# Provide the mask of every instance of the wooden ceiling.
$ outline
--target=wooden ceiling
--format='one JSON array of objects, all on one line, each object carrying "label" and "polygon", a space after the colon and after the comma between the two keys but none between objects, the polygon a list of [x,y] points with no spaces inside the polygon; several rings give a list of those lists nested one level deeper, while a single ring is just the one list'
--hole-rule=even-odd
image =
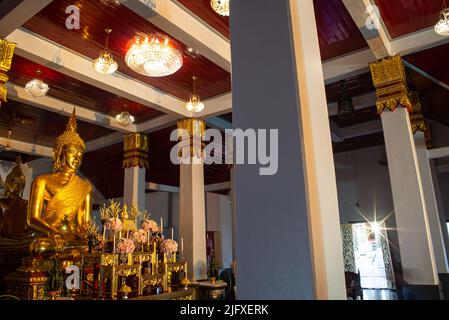
[{"label": "wooden ceiling", "polygon": [[443,0],[375,0],[376,5],[379,7],[381,15],[391,37],[395,38],[427,28],[434,26],[438,20],[440,11],[442,8]]},{"label": "wooden ceiling", "polygon": [[367,72],[360,75],[349,77],[345,80],[325,85],[327,101],[329,103],[337,102],[341,96],[342,92],[342,85],[345,84],[346,86],[346,92],[349,96],[354,97],[369,93],[375,92],[375,88],[372,81],[372,77],[370,72]]},{"label": "wooden ceiling", "polygon": [[[65,130],[68,119],[68,117],[60,114],[40,109],[21,103],[9,99],[7,103],[2,103],[0,110],[0,136],[6,137],[9,129],[13,131],[10,139],[22,141],[29,143],[52,147],[56,137]],[[115,131],[92,124],[78,120],[78,132],[83,139],[87,142],[104,136],[112,133]],[[35,123],[23,123],[14,119],[25,118],[32,119]]]},{"label": "wooden ceiling", "polygon": [[384,145],[384,140],[383,131],[378,133],[370,134],[368,135],[360,136],[345,140],[345,141],[337,143],[333,142],[333,152],[336,153],[346,152],[360,149],[365,148],[373,147],[375,146]]},{"label": "wooden ceiling", "polygon": [[11,82],[20,85],[24,87],[28,81],[36,77],[36,70],[39,69],[42,71],[40,78],[48,84],[50,88],[48,95],[58,99],[78,105],[95,111],[114,116],[125,110],[131,113],[136,119],[136,123],[141,123],[159,116],[163,113],[135,102],[131,101],[65,75],[57,71],[35,63],[19,56],[15,54],[11,68],[8,74]]},{"label": "wooden ceiling", "polygon": [[449,87],[449,69],[446,64],[449,54],[449,44],[442,45],[432,48],[406,56],[404,59],[427,74],[440,81]]},{"label": "wooden ceiling", "polygon": [[219,33],[225,37],[229,39],[230,37],[229,17],[222,16],[218,14],[214,11],[210,5],[211,1],[209,0],[176,0],[181,4],[190,11],[208,24]]},{"label": "wooden ceiling", "polygon": [[[0,150],[0,159],[1,161],[14,162],[16,161],[18,155],[20,155],[22,163],[27,163],[27,162],[35,160],[39,158],[39,157],[22,153],[20,153],[13,151],[5,151]],[[4,179],[6,177],[2,177],[4,181]]]},{"label": "wooden ceiling", "polygon": [[[341,1],[318,0],[314,0],[314,4],[315,10],[321,55],[322,60],[326,60],[368,47],[366,42],[344,5]],[[177,0],[180,3],[208,24],[214,29],[229,39],[230,38],[229,29],[229,18],[221,16],[213,11],[210,5],[210,0]]]},{"label": "wooden ceiling", "polygon": [[174,74],[166,77],[158,78],[153,78],[140,75],[131,70],[124,62],[124,58],[132,40],[136,35],[162,31],[123,5],[111,6],[105,1],[79,0],[75,3],[80,9],[81,29],[66,30],[65,23],[68,16],[65,12],[66,7],[74,3],[70,0],[55,0],[24,24],[25,28],[42,36],[92,59],[97,58],[104,45],[106,36],[104,29],[109,27],[113,30],[110,36],[109,45],[119,66],[119,71],[172,95],[185,100],[189,99],[192,89],[192,76],[196,75],[198,79],[197,86],[198,92],[203,99],[214,97],[231,91],[231,78],[229,73],[202,56],[193,57],[187,53],[185,44],[178,43],[184,51],[183,57],[184,63],[182,68]]}]

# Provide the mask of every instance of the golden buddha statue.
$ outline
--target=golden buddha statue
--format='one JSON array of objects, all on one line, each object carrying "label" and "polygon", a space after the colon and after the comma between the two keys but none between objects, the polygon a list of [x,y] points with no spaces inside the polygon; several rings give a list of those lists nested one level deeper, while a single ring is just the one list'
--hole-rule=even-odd
[{"label": "golden buddha statue", "polygon": [[87,242],[86,233],[91,216],[92,202],[92,188],[90,184],[78,176],[75,172],[80,168],[86,145],[77,132],[75,109],[72,114],[67,125],[66,131],[57,138],[53,150],[53,173],[41,175],[33,181],[28,209],[28,225],[40,234],[34,240],[30,248],[33,254],[38,254],[60,252],[77,252],[81,249],[86,248]]},{"label": "golden buddha statue", "polygon": [[30,234],[30,231],[27,225],[27,208],[28,202],[22,198],[22,197],[26,182],[21,166],[21,160],[19,155],[16,160],[15,164],[11,171],[7,176],[4,183],[2,183],[5,189],[4,197],[0,199],[0,237],[8,239],[22,240]]}]

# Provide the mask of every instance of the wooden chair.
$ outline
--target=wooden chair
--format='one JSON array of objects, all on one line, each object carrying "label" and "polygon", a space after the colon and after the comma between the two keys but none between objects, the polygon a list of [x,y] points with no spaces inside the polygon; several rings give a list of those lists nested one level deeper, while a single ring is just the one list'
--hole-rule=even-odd
[{"label": "wooden chair", "polygon": [[361,287],[361,284],[360,273],[358,270],[358,273],[350,272],[345,272],[345,278],[347,295],[348,299],[349,297],[355,300],[360,296],[360,299],[363,300],[363,291]]}]

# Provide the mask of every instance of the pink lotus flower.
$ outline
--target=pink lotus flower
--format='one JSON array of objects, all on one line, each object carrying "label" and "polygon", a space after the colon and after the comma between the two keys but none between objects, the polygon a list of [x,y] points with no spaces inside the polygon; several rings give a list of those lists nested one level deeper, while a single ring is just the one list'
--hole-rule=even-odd
[{"label": "pink lotus flower", "polygon": [[133,238],[136,242],[141,244],[146,242],[147,240],[147,232],[141,228],[133,233]]},{"label": "pink lotus flower", "polygon": [[110,218],[108,222],[106,224],[106,229],[110,231],[116,232],[120,232],[122,230],[123,226],[123,224],[121,220],[117,218]]},{"label": "pink lotus flower", "polygon": [[145,220],[142,224],[142,228],[147,232],[158,232],[159,230],[159,228],[157,224],[154,220],[145,219]]},{"label": "pink lotus flower", "polygon": [[120,243],[119,241],[117,248],[119,253],[124,254],[133,253],[135,250],[135,245],[133,240],[129,239],[120,239]]}]

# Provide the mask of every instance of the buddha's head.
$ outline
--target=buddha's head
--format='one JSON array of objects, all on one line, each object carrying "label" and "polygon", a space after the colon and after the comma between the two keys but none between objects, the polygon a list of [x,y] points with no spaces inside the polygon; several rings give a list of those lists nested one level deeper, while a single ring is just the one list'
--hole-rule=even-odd
[{"label": "buddha's head", "polygon": [[7,176],[5,181],[6,191],[6,196],[10,198],[17,198],[21,197],[25,188],[26,180],[21,168],[21,162],[20,157],[18,157],[14,166],[10,173]]},{"label": "buddha's head", "polygon": [[57,138],[53,151],[53,162],[54,171],[59,171],[62,169],[66,169],[74,171],[78,170],[81,165],[83,156],[85,151],[85,146],[84,142],[78,134],[77,132],[77,128],[75,110],[74,110],[67,125],[66,131]]}]

